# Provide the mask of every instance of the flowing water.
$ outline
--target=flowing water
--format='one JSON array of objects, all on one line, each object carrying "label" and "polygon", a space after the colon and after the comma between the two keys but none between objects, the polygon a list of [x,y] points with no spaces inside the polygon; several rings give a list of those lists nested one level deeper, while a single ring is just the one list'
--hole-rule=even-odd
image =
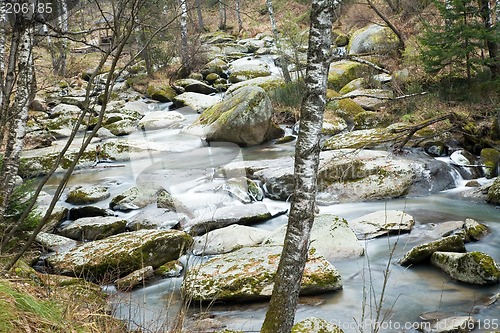
[{"label": "flowing water", "polygon": [[[368,331],[380,312],[379,322],[384,321],[381,331],[388,332],[413,331],[411,327],[423,312],[439,311],[456,315],[466,315],[472,313],[482,326],[479,331],[488,331],[495,328],[490,320],[500,318],[500,301],[487,307],[485,305],[491,296],[500,292],[498,285],[482,287],[463,284],[451,280],[448,276],[429,265],[406,268],[396,263],[411,247],[431,240],[429,233],[435,223],[473,218],[487,225],[492,230],[491,234],[479,242],[467,244],[467,251],[484,251],[500,263],[500,210],[491,205],[460,200],[457,189],[425,197],[373,202],[338,204],[319,207],[322,214],[334,214],[349,220],[371,212],[387,209],[403,210],[415,217],[416,225],[410,234],[373,239],[365,242],[366,255],[356,259],[332,262],[342,275],[344,287],[342,291],[311,297],[301,297],[297,312],[297,321],[313,315],[341,325],[345,332]],[[278,146],[270,144],[249,148],[242,148],[228,144],[215,144],[207,147],[199,138],[183,134],[177,129],[134,133],[123,140],[152,142],[162,146],[163,153],[125,163],[123,167],[79,171],[72,176],[69,186],[80,184],[103,184],[109,186],[112,197],[137,183],[153,181],[165,187],[196,214],[220,205],[229,198],[213,194],[213,188],[225,180],[216,175],[218,168],[234,161],[268,159],[293,155],[293,143]],[[132,327],[144,326],[153,330],[163,324],[172,325],[181,306],[179,288],[183,278],[159,279],[129,293],[119,293],[111,287],[106,288],[112,295],[117,317],[130,321]],[[207,310],[231,329],[242,330],[247,332],[258,331],[265,315],[267,303],[198,305],[189,308],[188,315]],[[273,230],[287,222],[285,215],[256,226],[264,229]],[[268,207],[288,207],[287,203],[264,199]],[[198,116],[190,110],[181,110],[187,117],[185,125],[190,123]],[[60,176],[54,176],[46,188],[50,192],[57,184]],[[120,213],[123,217],[130,217],[138,212]],[[109,199],[96,205],[107,208]],[[463,181],[456,174],[458,186]],[[191,258],[183,258],[184,263]]]}]

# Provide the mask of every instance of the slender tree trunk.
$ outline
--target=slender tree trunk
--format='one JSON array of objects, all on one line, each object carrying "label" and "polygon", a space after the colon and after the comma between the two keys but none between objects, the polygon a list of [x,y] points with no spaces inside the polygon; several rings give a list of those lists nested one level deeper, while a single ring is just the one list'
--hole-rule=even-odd
[{"label": "slender tree trunk", "polygon": [[[5,61],[5,46],[6,48],[5,27],[4,29],[5,22],[2,20],[5,18],[0,18],[0,111],[2,108],[4,97],[4,83]],[[5,4],[5,0],[0,0],[0,8],[3,8]],[[2,144],[1,139],[2,135],[0,133],[0,148]],[[0,125],[2,117],[0,113]]]},{"label": "slender tree trunk", "polygon": [[203,32],[205,31],[205,27],[204,25],[202,11],[201,4],[201,0],[196,0],[197,17],[198,23],[198,32]]},{"label": "slender tree trunk", "polygon": [[396,35],[398,37],[399,43],[398,49],[401,51],[405,49],[405,44],[404,37],[400,30],[379,10],[373,3],[371,0],[367,0],[367,2],[370,7],[387,25]]},{"label": "slender tree trunk", "polygon": [[33,32],[32,28],[18,28],[25,30],[20,33],[21,37],[18,54],[17,65],[18,68],[16,90],[16,96],[11,110],[8,113],[10,118],[6,121],[8,130],[7,145],[5,150],[4,159],[1,171],[0,182],[0,225],[4,222],[4,216],[13,190],[15,185],[15,181],[18,170],[21,152],[24,145],[24,140],[26,132],[26,123],[28,115],[28,108],[30,101],[31,91],[33,76],[33,58],[32,54],[33,42]]},{"label": "slender tree trunk", "polygon": [[[486,40],[490,62],[488,65],[491,71],[493,78],[500,77],[500,56],[499,43],[498,38],[494,39],[494,37],[496,34],[496,29],[500,29],[499,27],[495,27],[493,20],[494,16],[493,11],[493,4],[490,3],[490,0],[480,0],[480,11],[484,26],[488,33]],[[497,26],[498,24],[498,17],[497,19]],[[496,9],[498,13],[498,8],[496,8]]]},{"label": "slender tree trunk", "polygon": [[225,30],[226,28],[226,7],[224,1],[225,0],[218,0],[219,6],[219,30]]},{"label": "slender tree trunk", "polygon": [[182,71],[183,76],[187,75],[189,70],[189,61],[188,38],[188,31],[187,22],[188,16],[186,0],[181,0],[181,14],[180,18],[181,30],[181,56],[182,68],[181,73]]},{"label": "slender tree trunk", "polygon": [[235,8],[237,17],[238,29],[238,33],[242,31],[243,29],[243,24],[241,14],[240,4],[240,0],[235,0]]},{"label": "slender tree trunk", "polygon": [[293,325],[303,272],[308,254],[310,233],[314,219],[314,214],[320,147],[319,141],[323,122],[323,114],[326,102],[327,79],[331,44],[331,31],[335,6],[341,2],[336,0],[313,0],[312,4],[307,69],[305,81],[306,85],[306,93],[301,109],[299,137],[296,146],[294,175],[295,183],[284,246],[275,280],[273,292],[266,318],[261,329],[261,333],[289,333]]},{"label": "slender tree trunk", "polygon": [[273,8],[272,0],[266,0],[266,3],[270,20],[272,30],[275,41],[276,46],[281,56],[279,66],[282,71],[283,77],[286,83],[290,83],[292,80],[288,68],[288,62],[286,53],[282,49],[280,41],[279,31],[278,31]]}]

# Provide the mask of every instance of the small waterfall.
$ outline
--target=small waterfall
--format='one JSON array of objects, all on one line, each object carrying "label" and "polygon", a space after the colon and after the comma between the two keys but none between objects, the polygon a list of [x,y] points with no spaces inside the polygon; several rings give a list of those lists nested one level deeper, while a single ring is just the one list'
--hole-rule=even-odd
[{"label": "small waterfall", "polygon": [[465,168],[456,165],[450,158],[451,157],[436,157],[436,159],[445,163],[449,166],[450,174],[454,181],[455,186],[456,188],[463,187],[467,181],[468,180],[462,176],[464,175],[460,172],[459,168],[465,171],[469,172],[469,176],[471,174],[470,171]]}]

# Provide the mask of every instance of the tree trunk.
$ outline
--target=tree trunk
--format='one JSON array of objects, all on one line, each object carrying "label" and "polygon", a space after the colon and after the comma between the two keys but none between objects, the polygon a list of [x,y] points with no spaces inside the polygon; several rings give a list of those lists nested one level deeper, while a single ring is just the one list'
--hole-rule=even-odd
[{"label": "tree trunk", "polygon": [[370,7],[387,25],[396,35],[398,37],[399,43],[398,49],[401,51],[405,49],[405,44],[404,37],[400,30],[378,9],[373,3],[371,0],[367,0],[367,2]]},{"label": "tree trunk", "polygon": [[198,23],[198,32],[204,32],[205,30],[203,19],[202,11],[201,6],[201,0],[196,0],[197,17]]},{"label": "tree trunk", "polygon": [[266,3],[270,19],[271,26],[277,49],[281,56],[279,63],[279,66],[282,72],[284,79],[286,83],[290,83],[292,80],[288,68],[288,64],[287,55],[281,49],[279,33],[277,27],[275,19],[273,7],[272,0],[266,0]]},{"label": "tree trunk", "polygon": [[16,96],[12,108],[8,113],[10,118],[6,121],[8,132],[7,141],[7,145],[5,150],[0,180],[0,224],[4,223],[4,216],[14,187],[19,165],[19,161],[22,149],[24,145],[24,139],[26,132],[26,123],[28,115],[28,108],[30,101],[33,73],[33,58],[32,54],[33,42],[33,32],[32,28],[23,28],[17,24],[14,29],[23,29],[24,31],[20,32],[21,39],[19,45],[17,64],[18,70],[16,88]]},{"label": "tree trunk", "polygon": [[336,0],[313,0],[312,4],[307,69],[305,81],[306,85],[306,94],[301,106],[300,127],[295,156],[294,182],[294,189],[284,246],[275,280],[273,292],[266,318],[261,329],[261,333],[289,333],[293,325],[295,313],[303,272],[308,255],[310,232],[314,219],[317,176],[320,148],[319,142],[323,120],[323,114],[326,102],[327,77],[328,73],[331,42],[331,30],[335,6],[341,2]]},{"label": "tree trunk", "polygon": [[226,28],[226,10],[225,3],[222,1],[224,0],[218,0],[219,6],[219,30],[225,30]]},{"label": "tree trunk", "polygon": [[240,1],[241,0],[235,0],[235,8],[237,17],[238,29],[238,33],[242,31],[243,27],[243,24],[241,16]]},{"label": "tree trunk", "polygon": [[189,71],[189,61],[188,38],[188,34],[187,19],[188,17],[186,0],[181,0],[181,14],[180,18],[181,30],[181,59],[182,65],[181,76],[187,75]]},{"label": "tree trunk", "polygon": [[[5,61],[5,44],[6,40],[5,35],[5,30],[4,26],[5,22],[3,22],[0,18],[0,110],[2,110],[3,101],[4,93],[4,83]],[[5,0],[0,0],[0,8],[3,8],[5,4]],[[2,145],[2,136],[0,133],[0,148]],[[2,119],[2,117],[0,114],[0,119]],[[0,123],[1,125],[1,120]]]},{"label": "tree trunk", "polygon": [[[498,15],[496,22],[497,26],[496,28],[493,19],[493,9],[492,5],[489,0],[480,0],[480,11],[484,26],[487,31],[486,42],[490,61],[487,66],[490,68],[493,78],[500,77],[500,57],[499,42],[497,37],[495,40],[494,36],[499,32],[495,30],[500,28],[498,25]],[[499,10],[497,2],[496,6],[497,16]]]}]

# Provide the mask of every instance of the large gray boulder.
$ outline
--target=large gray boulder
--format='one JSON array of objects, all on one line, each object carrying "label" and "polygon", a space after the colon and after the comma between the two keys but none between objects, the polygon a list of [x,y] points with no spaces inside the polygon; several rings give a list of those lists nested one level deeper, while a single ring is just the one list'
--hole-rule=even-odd
[{"label": "large gray boulder", "polygon": [[167,111],[155,111],[146,114],[139,122],[138,125],[141,129],[148,130],[152,130],[166,128],[180,128],[182,123],[186,118],[178,112],[174,111],[165,112]]},{"label": "large gray boulder", "polygon": [[[195,133],[205,137],[209,141],[222,141],[235,143],[242,146],[256,145],[261,143],[270,138],[270,133],[273,129],[271,118],[272,114],[272,108],[270,100],[268,96],[261,87],[247,86],[237,90],[234,94],[230,95],[220,103],[216,104],[204,111],[198,120],[191,127]],[[196,126],[201,126],[196,132]]]},{"label": "large gray boulder", "polygon": [[230,225],[230,226],[215,230],[205,234],[206,235],[194,237],[193,254],[198,255],[212,255],[228,253],[243,247],[248,247],[257,245],[261,243],[270,236],[271,232],[256,228],[239,225]]},{"label": "large gray boulder", "polygon": [[490,203],[495,204],[500,204],[500,177],[497,177],[491,186],[488,191],[487,197],[487,201]]},{"label": "large gray boulder", "polygon": [[[364,254],[364,249],[362,245],[358,240],[355,234],[348,224],[346,220],[333,215],[320,215],[316,217],[312,228],[310,237],[312,246],[316,249],[329,260],[334,260],[352,258],[358,257]],[[284,225],[274,232],[269,238],[265,240],[263,244],[267,245],[276,244],[283,245],[287,226]]]},{"label": "large gray boulder", "polygon": [[105,238],[119,233],[124,231],[127,221],[118,217],[109,216],[107,217],[88,217],[79,219],[64,226],[60,229],[58,233],[63,236],[76,240],[96,240]]},{"label": "large gray boulder", "polygon": [[153,187],[141,186],[139,187],[135,186],[112,198],[109,205],[111,209],[116,210],[123,211],[127,211],[139,209],[143,208],[148,205],[157,201],[158,194],[162,191]]},{"label": "large gray boulder", "polygon": [[449,252],[434,252],[431,258],[431,263],[451,276],[452,278],[465,283],[481,285],[498,283],[500,279],[500,270],[496,262],[489,256],[480,252],[459,253]]},{"label": "large gray boulder", "polygon": [[47,258],[48,262],[58,274],[83,277],[94,281],[113,280],[146,266],[158,267],[165,263],[179,258],[192,245],[192,237],[183,232],[170,230],[166,231],[141,230],[133,232],[124,233],[84,244],[67,252],[54,255]]},{"label": "large gray boulder", "polygon": [[268,64],[257,58],[242,58],[232,62],[228,68],[229,76],[229,81],[233,83],[237,83],[243,81],[259,77],[263,77],[271,75],[271,71]]},{"label": "large gray boulder", "polygon": [[[191,267],[184,279],[182,289],[184,296],[195,301],[237,301],[270,298],[274,284],[274,279],[282,250],[282,246],[268,246],[266,247],[257,247],[245,248],[227,254],[216,256],[201,264]],[[313,294],[342,289],[342,281],[339,273],[326,259],[311,249],[309,253],[302,280],[301,289],[301,294]]]},{"label": "large gray boulder", "polygon": [[190,92],[204,94],[206,95],[214,93],[217,91],[215,88],[203,82],[193,79],[182,79],[174,82],[174,86],[179,86],[183,88],[185,92]]},{"label": "large gray boulder", "polygon": [[269,211],[265,204],[261,203],[257,203],[253,204],[250,204],[234,206],[226,206],[205,214],[190,221],[184,226],[184,229],[189,231],[190,234],[195,235],[202,235],[210,231],[226,227],[233,224],[248,225],[259,223],[286,212],[287,211],[280,211],[274,214]]},{"label": "large gray boulder", "polygon": [[398,234],[407,233],[411,231],[415,222],[414,218],[405,212],[393,210],[383,210],[364,215],[356,219],[349,221],[349,225],[354,231],[359,239],[369,239],[388,234]]},{"label": "large gray boulder", "polygon": [[400,264],[406,266],[421,263],[429,260],[434,252],[442,251],[447,252],[466,252],[465,246],[463,238],[459,235],[453,235],[417,246],[408,251],[400,261]]},{"label": "large gray boulder", "polygon": [[34,240],[41,245],[45,249],[54,252],[65,252],[77,246],[77,242],[75,240],[62,236],[44,232],[39,232]]},{"label": "large gray boulder", "polygon": [[66,200],[66,202],[76,205],[82,205],[95,203],[106,199],[110,197],[110,193],[107,187],[101,186],[82,185],[78,185],[71,188],[68,193]]},{"label": "large gray boulder", "polygon": [[175,97],[173,102],[176,106],[181,107],[188,107],[192,108],[195,112],[201,113],[208,108],[214,105],[219,102],[220,102],[221,98],[217,96],[210,96],[198,93],[192,92],[185,92]]},{"label": "large gray boulder", "polygon": [[284,85],[285,81],[281,77],[274,75],[260,77],[240,82],[232,85],[228,88],[227,93],[232,93],[239,89],[243,87],[252,85],[261,87],[263,89],[268,92],[276,88]]},{"label": "large gray boulder", "polygon": [[[352,100],[366,110],[380,110],[381,107],[387,103],[388,98],[392,98],[394,94],[392,91],[380,89],[370,89],[360,88],[345,94],[344,97],[352,97]],[[363,95],[365,96],[358,96]]]},{"label": "large gray boulder", "polygon": [[382,54],[392,53],[396,51],[399,45],[399,40],[397,36],[390,28],[377,24],[372,24],[356,31],[355,31],[348,44],[348,50],[349,54],[364,54],[369,53]]}]

